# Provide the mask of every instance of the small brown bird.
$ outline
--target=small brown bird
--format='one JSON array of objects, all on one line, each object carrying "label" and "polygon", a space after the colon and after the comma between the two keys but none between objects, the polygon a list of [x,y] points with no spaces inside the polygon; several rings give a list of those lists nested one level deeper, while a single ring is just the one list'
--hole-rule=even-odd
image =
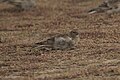
[{"label": "small brown bird", "polygon": [[34,44],[39,45],[42,49],[45,48],[43,49],[47,48],[48,50],[48,48],[52,50],[59,50],[72,49],[74,47],[75,43],[75,39],[77,38],[78,34],[78,32],[76,31],[71,31],[67,34],[61,34],[50,38],[44,41],[42,41]]},{"label": "small brown bird", "polygon": [[107,12],[105,13],[110,13],[119,12],[120,10],[120,0],[106,0],[99,5],[99,6],[88,11],[88,14],[100,13]]}]

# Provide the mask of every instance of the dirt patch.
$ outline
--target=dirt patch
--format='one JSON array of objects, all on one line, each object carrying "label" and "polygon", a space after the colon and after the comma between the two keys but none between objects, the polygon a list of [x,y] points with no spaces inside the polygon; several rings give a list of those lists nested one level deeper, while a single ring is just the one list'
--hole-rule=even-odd
[{"label": "dirt patch", "polygon": [[[1,9],[0,18],[0,79],[3,80],[119,80],[120,78],[120,22],[120,14],[113,14],[110,16],[106,14],[98,14],[88,15],[87,12],[89,9],[95,5],[99,4],[100,1],[96,0],[88,1],[90,0],[81,1],[83,0],[73,0],[75,1],[69,0],[39,0],[39,6],[38,8],[31,11],[25,12],[17,12],[6,10],[6,9],[10,8],[9,5],[1,4],[0,5],[0,11]],[[35,44],[34,43],[44,39],[49,36],[56,34],[69,32],[69,31],[73,29],[77,29],[79,31],[80,35],[80,40],[74,50],[56,51],[42,51],[38,49],[35,49],[31,46]]]}]

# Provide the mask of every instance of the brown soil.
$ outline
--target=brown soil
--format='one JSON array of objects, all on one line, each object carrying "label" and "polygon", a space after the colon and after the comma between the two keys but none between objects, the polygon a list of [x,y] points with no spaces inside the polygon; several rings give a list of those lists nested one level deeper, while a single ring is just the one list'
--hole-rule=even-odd
[{"label": "brown soil", "polygon": [[[87,11],[91,8],[95,7],[101,1],[97,0],[83,0],[85,1],[79,0],[39,0],[39,7],[30,11],[26,11],[20,12],[15,10],[13,6],[2,3],[0,5],[0,80],[120,80],[120,14],[115,14],[109,15],[105,13],[102,13],[90,15],[87,14]],[[80,40],[76,47],[77,48],[73,50],[55,51],[42,51],[38,49],[40,48],[32,48],[32,46],[36,42],[38,42],[48,37],[49,36],[56,34],[69,32],[69,31],[73,29],[77,29],[79,32],[80,36]]]}]

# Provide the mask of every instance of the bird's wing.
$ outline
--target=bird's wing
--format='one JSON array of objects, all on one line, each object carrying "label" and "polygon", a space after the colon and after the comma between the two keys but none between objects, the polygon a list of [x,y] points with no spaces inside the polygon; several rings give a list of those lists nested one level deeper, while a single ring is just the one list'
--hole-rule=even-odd
[{"label": "bird's wing", "polygon": [[41,45],[52,45],[54,42],[54,37],[50,38],[47,38],[49,39],[39,42],[38,42],[34,44]]},{"label": "bird's wing", "polygon": [[59,37],[55,38],[55,42],[53,46],[54,49],[64,49],[71,48],[73,43],[72,44],[72,39],[67,37],[68,36],[64,37]]},{"label": "bird's wing", "polygon": [[66,41],[67,40],[63,37],[56,37],[55,40],[55,44],[61,45],[65,45]]}]

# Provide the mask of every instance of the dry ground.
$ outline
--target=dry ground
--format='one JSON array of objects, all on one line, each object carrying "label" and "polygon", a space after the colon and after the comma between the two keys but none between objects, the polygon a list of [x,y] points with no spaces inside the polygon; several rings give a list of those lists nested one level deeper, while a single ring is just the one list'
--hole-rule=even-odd
[{"label": "dry ground", "polygon": [[[36,9],[31,11],[25,12],[18,12],[11,9],[11,5],[4,4],[0,4],[0,60],[0,80],[120,80],[120,14],[114,14],[110,16],[106,14],[98,14],[89,15],[85,12],[93,7],[95,7],[98,3],[99,5],[100,0],[39,0],[39,7]],[[77,45],[75,50],[55,51],[41,51],[38,49],[32,48],[31,45],[34,45],[35,42],[38,42],[43,39],[49,36],[56,34],[69,32],[69,31],[73,29],[77,29],[79,31],[80,35],[80,40],[78,44]]]}]

